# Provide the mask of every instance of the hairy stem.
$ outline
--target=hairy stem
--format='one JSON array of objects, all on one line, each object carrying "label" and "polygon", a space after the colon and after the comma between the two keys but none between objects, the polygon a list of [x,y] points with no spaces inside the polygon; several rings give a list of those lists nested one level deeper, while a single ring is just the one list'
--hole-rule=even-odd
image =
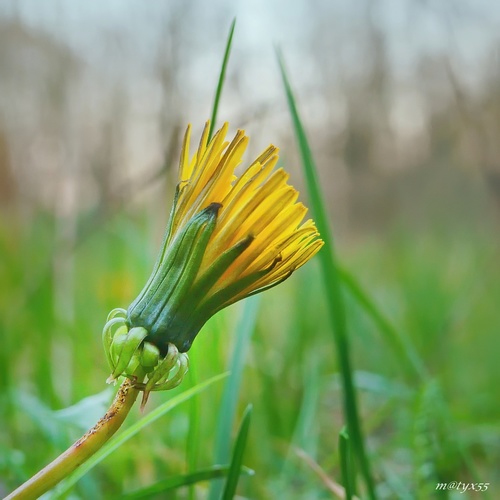
[{"label": "hairy stem", "polygon": [[83,436],[52,462],[10,494],[3,500],[28,500],[35,499],[53,487],[83,463],[96,452],[109,440],[122,424],[134,403],[139,393],[138,389],[134,388],[134,382],[125,378],[118,391],[112,404],[104,416]]}]

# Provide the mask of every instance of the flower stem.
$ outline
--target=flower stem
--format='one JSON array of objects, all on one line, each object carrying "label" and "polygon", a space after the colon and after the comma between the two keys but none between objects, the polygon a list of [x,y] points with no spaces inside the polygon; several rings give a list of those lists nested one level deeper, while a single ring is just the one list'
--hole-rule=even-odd
[{"label": "flower stem", "polygon": [[83,436],[62,454],[5,498],[4,500],[28,500],[35,499],[53,487],[82,464],[103,446],[119,428],[125,419],[139,394],[139,390],[134,387],[134,382],[126,378],[121,385],[110,407],[104,416]]}]

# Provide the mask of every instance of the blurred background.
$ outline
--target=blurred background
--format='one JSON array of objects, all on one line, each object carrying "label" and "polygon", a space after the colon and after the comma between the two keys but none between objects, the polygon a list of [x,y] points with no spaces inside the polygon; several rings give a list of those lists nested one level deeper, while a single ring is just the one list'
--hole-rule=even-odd
[{"label": "blurred background", "polygon": [[[218,119],[247,130],[251,138],[248,161],[271,142],[279,146],[293,184],[305,192],[298,153],[276,61],[275,46],[283,52],[317,162],[342,265],[355,277],[394,329],[412,345],[430,376],[415,375],[352,297],[346,296],[356,378],[370,455],[381,498],[431,498],[437,481],[498,482],[500,401],[498,389],[500,269],[498,265],[500,193],[500,7],[487,0],[359,0],[355,2],[318,0],[233,2],[109,0],[105,2],[2,0],[0,4],[0,413],[0,494],[22,482],[68,445],[97,416],[111,396],[104,383],[108,373],[99,336],[109,309],[127,306],[141,289],[154,261],[171,202],[182,135],[189,121],[197,137],[210,114],[228,30],[234,16],[238,20]],[[257,474],[240,482],[240,495],[250,498],[329,498],[333,494],[313,465],[339,483],[337,436],[343,423],[336,357],[317,264],[311,264],[262,298],[255,330],[246,357],[240,409],[253,402],[254,414],[245,462]],[[80,482],[72,498],[109,498],[186,470],[186,463],[207,466],[213,464],[213,436],[221,387],[200,396],[197,450],[185,444],[191,423],[187,406],[147,429]],[[211,320],[190,353],[198,382],[227,369],[243,307],[240,303]],[[205,498],[206,483],[188,492],[182,489],[168,498]],[[70,406],[98,392],[85,408]],[[153,395],[152,408],[170,396]]]}]

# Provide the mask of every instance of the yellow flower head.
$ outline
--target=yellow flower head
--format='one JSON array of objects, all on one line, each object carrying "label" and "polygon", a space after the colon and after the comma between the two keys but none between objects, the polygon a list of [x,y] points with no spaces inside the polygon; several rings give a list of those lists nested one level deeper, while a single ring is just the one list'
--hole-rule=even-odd
[{"label": "yellow flower head", "polygon": [[[180,160],[178,184],[169,222],[158,260],[152,274],[143,290],[127,310],[116,310],[110,316],[104,331],[105,344],[108,350],[108,359],[113,370],[111,381],[122,373],[130,373],[137,364],[147,365],[149,352],[156,350],[164,358],[174,346],[182,354],[189,349],[195,337],[208,319],[217,312],[232,303],[281,283],[319,251],[323,243],[312,220],[303,221],[307,211],[306,207],[297,201],[298,192],[287,183],[288,175],[282,168],[274,169],[278,160],[278,149],[271,145],[237,177],[235,170],[240,164],[248,143],[248,137],[240,129],[230,143],[226,141],[227,123],[209,141],[209,123],[206,123],[196,154],[190,158],[190,125],[186,131]],[[124,344],[136,360],[123,370],[127,357],[122,354]],[[118,324],[122,330],[120,335],[113,337],[110,328]]]},{"label": "yellow flower head", "polygon": [[271,145],[238,177],[234,171],[241,162],[249,139],[241,129],[229,144],[226,140],[227,122],[209,142],[207,122],[196,153],[189,159],[191,127],[186,130],[179,168],[179,181],[169,224],[161,253],[150,281],[127,312],[131,326],[142,326],[149,331],[148,340],[164,351],[168,343],[174,343],[182,353],[189,349],[194,338],[205,322],[219,310],[241,299],[269,288],[283,281],[315,254],[323,244],[312,220],[302,221],[307,211],[303,203],[297,203],[298,192],[287,183],[288,175],[282,168],[274,170],[278,157],[278,149]]}]

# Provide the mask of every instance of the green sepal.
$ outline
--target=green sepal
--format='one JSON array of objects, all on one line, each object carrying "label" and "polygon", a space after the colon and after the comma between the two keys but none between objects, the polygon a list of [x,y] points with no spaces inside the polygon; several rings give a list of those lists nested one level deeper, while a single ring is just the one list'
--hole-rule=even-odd
[{"label": "green sepal", "polygon": [[171,235],[171,231],[174,218],[174,215],[181,190],[180,185],[177,185],[174,197],[173,203],[168,222],[167,226],[160,249],[160,251],[156,261],[152,272],[146,284],[142,290],[139,295],[134,301],[129,308],[129,310],[137,305],[141,301],[148,290],[152,282],[156,276],[165,257],[165,254],[168,248]]},{"label": "green sepal", "polygon": [[[179,305],[186,302],[186,295],[192,287],[199,270],[207,246],[216,224],[216,215],[205,224],[199,228],[194,238],[186,243],[181,250],[181,256],[177,263],[178,267],[174,265],[176,272],[172,277],[173,272],[164,280],[168,282],[175,279],[175,284],[168,283],[170,295],[156,320],[158,324],[163,325],[168,329],[168,326],[172,317]],[[189,292],[189,302],[192,303]]]},{"label": "green sepal", "polygon": [[[252,236],[247,236],[232,247],[221,254],[208,269],[203,275],[197,277],[184,300],[175,304],[175,306],[169,308],[169,332],[168,337],[169,341],[177,346],[180,352],[184,352],[188,350],[199,331],[203,325],[213,313],[210,307],[200,308],[196,305],[201,303],[218,280],[235,260],[246,250],[254,239]],[[200,325],[195,327],[192,325]]]},{"label": "green sepal", "polygon": [[261,271],[254,273],[243,278],[218,291],[207,299],[201,302],[197,309],[186,315],[184,326],[185,330],[198,333],[208,319],[222,309],[242,299],[273,287],[282,282],[290,276],[291,272],[271,283],[257,289],[243,296],[238,297],[243,291],[258,281],[272,271],[278,261],[277,260],[267,268]]},{"label": "green sepal", "polygon": [[117,332],[113,333],[114,325],[120,325],[125,328],[125,332],[128,331],[125,318],[121,317],[116,317],[112,314],[117,310],[113,310],[108,316],[108,320],[103,329],[102,336],[102,340],[105,353],[108,364],[111,370],[115,369],[114,368],[114,362],[111,355],[111,348],[114,336]]},{"label": "green sepal", "polygon": [[[251,274],[232,283],[228,286],[223,288],[211,296],[200,304],[199,310],[204,311],[202,310],[210,311],[212,315],[240,299],[236,298],[246,289],[270,273],[281,259],[277,257],[270,266],[260,271]],[[245,297],[258,293],[264,289],[270,288],[284,280],[276,280],[276,281],[259,289],[249,293]],[[283,279],[287,279],[288,275]]]},{"label": "green sepal", "polygon": [[128,321],[131,326],[141,326],[147,329],[149,333],[147,340],[158,347],[162,356],[166,355],[168,342],[177,343],[169,337],[170,308],[176,309],[180,303],[186,300],[186,296],[197,275],[207,246],[216,224],[218,211],[221,205],[217,203],[213,203],[193,217],[176,237],[164,254],[161,264],[154,277],[148,283],[148,287],[141,292],[140,299],[135,301],[128,309]]},{"label": "green sepal", "polygon": [[[139,327],[132,328],[127,332],[125,327],[120,327],[114,336],[110,351],[112,360],[114,364],[114,368],[112,373],[109,378],[110,381],[114,381],[121,375],[125,373],[131,374],[139,365],[140,360],[138,356],[135,360],[134,356],[148,333],[146,329]],[[125,334],[121,331],[125,328]]]}]

